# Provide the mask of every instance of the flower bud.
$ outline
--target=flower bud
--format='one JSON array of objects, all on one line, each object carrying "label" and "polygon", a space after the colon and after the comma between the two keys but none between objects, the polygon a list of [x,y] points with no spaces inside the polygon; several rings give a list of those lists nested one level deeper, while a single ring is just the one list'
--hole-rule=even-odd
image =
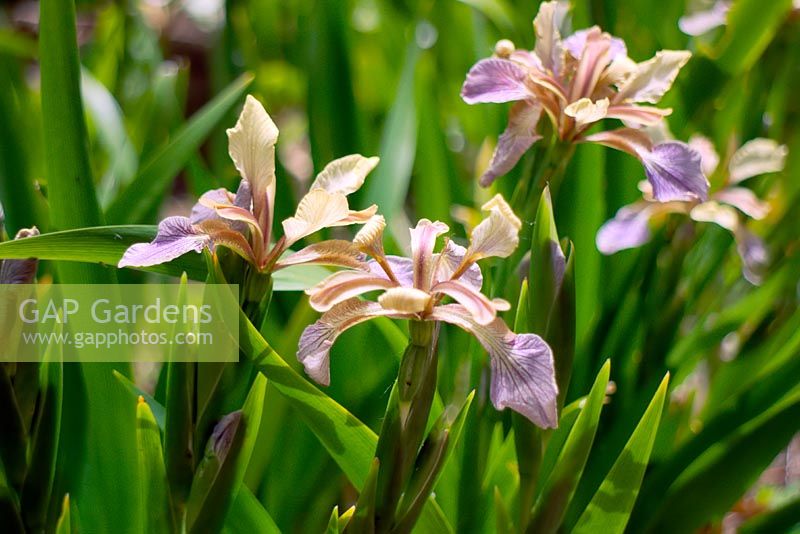
[{"label": "flower bud", "polygon": [[503,58],[509,58],[511,54],[515,51],[515,47],[514,43],[510,40],[506,39],[501,39],[496,43],[494,51],[496,56]]}]

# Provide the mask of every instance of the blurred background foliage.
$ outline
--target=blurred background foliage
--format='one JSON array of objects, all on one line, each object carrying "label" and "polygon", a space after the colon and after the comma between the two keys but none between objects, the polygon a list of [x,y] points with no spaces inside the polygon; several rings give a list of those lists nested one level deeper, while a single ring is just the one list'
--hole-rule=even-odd
[{"label": "blurred background foliage", "polygon": [[[594,245],[596,230],[622,206],[641,197],[636,185],[644,176],[640,164],[629,156],[594,146],[579,146],[553,207],[559,235],[575,244],[576,352],[567,404],[588,394],[606,358],[612,362],[604,406],[592,449],[561,528],[573,527],[624,447],[667,370],[671,373],[667,403],[628,531],[672,532],[741,527],[754,532],[782,532],[799,520],[800,445],[791,439],[800,428],[800,285],[800,128],[800,11],[789,1],[736,0],[726,25],[697,38],[682,34],[677,23],[690,7],[685,0],[577,0],[572,3],[574,28],[597,24],[627,42],[630,57],[642,62],[659,49],[689,49],[695,54],[664,103],[675,110],[668,123],[677,140],[702,132],[724,157],[753,137],[770,137],[790,147],[786,171],[757,178],[751,186],[773,206],[769,218],[752,224],[752,230],[767,240],[773,259],[761,287],[744,281],[732,237],[714,225],[689,226],[676,216],[643,248],[603,257]],[[81,62],[80,91],[87,123],[91,173],[105,224],[154,224],[164,214],[186,213],[196,197],[213,186],[234,189],[238,178],[228,156],[224,128],[234,123],[244,91],[257,95],[279,126],[277,222],[290,215],[310,179],[330,160],[351,153],[382,156],[381,164],[354,199],[357,208],[376,201],[389,222],[394,251],[407,247],[409,221],[424,217],[448,222],[456,240],[466,235],[465,218],[495,191],[481,190],[476,182],[507,119],[504,106],[466,106],[458,95],[466,72],[475,61],[490,54],[498,38],[510,38],[521,48],[533,48],[532,20],[540,3],[532,0],[131,0],[116,2],[77,1],[77,36]],[[46,146],[48,119],[42,112],[40,61],[60,61],[46,47],[38,1],[10,1],[0,8],[0,193],[8,236],[34,223],[45,232],[75,226],[52,204],[45,159],[60,157]],[[293,532],[323,531],[335,504],[343,511],[355,502],[358,493],[283,397],[267,381],[261,424],[243,481],[281,530]],[[500,529],[519,483],[508,415],[493,413],[479,389],[461,443],[436,488],[436,499],[449,523],[460,532]],[[377,431],[406,339],[400,327],[379,321],[347,332],[333,350],[330,395]],[[448,328],[442,335],[440,394],[445,404],[478,386],[481,352],[469,336]],[[293,356],[301,330],[316,317],[300,293],[276,293],[264,337],[297,369]],[[163,370],[141,367],[134,378],[139,388],[164,405],[167,379]],[[98,490],[71,514],[89,517],[109,499]],[[132,402],[124,417],[109,410],[95,417],[148,421],[150,416]],[[508,195],[525,162],[494,186]],[[119,282],[137,282],[142,274],[119,271]],[[50,517],[61,515],[61,499],[52,499]],[[41,276],[60,276],[48,264]],[[230,519],[228,530],[247,529]]]}]

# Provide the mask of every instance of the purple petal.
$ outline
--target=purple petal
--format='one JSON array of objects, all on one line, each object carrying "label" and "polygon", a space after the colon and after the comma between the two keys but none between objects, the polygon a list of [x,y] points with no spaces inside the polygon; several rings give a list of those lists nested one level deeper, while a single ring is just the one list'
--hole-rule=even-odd
[{"label": "purple petal", "polygon": [[197,230],[191,223],[189,218],[176,216],[164,219],[158,226],[158,232],[154,240],[150,243],[141,243],[135,244],[128,248],[118,264],[119,268],[128,266],[137,267],[145,267],[168,262],[190,251],[200,252],[211,243],[211,237]]},{"label": "purple petal", "polygon": [[431,221],[427,219],[420,219],[415,228],[410,230],[411,238],[411,248],[414,271],[413,278],[415,288],[427,291],[431,287],[433,271],[434,266],[433,261],[433,251],[437,237],[449,231],[448,226],[440,221]]},{"label": "purple petal", "polygon": [[207,220],[218,219],[219,217],[214,209],[208,207],[207,204],[232,204],[231,193],[224,188],[210,190],[202,194],[197,203],[193,206],[190,217],[191,224],[198,224]]},{"label": "purple petal", "polygon": [[376,276],[370,272],[345,270],[337,272],[329,276],[316,286],[305,291],[310,297],[310,306],[317,311],[327,311],[340,303],[368,292],[388,289],[397,285],[384,276]]},{"label": "purple petal", "polygon": [[763,279],[770,260],[768,248],[762,239],[743,227],[736,232],[737,251],[742,261],[742,268],[743,276],[751,283],[755,285],[760,285]]},{"label": "purple petal", "polygon": [[298,360],[302,363],[307,374],[318,383],[328,386],[330,382],[330,369],[329,360],[330,350],[337,337],[348,328],[375,317],[393,315],[389,311],[384,309],[377,303],[352,299],[339,304],[327,312],[316,322],[305,329],[300,338],[297,355]]},{"label": "purple petal", "polygon": [[679,19],[678,26],[683,33],[693,36],[698,36],[706,33],[718,27],[725,25],[727,17],[731,4],[730,0],[717,0],[710,9],[685,15]]},{"label": "purple petal", "polygon": [[709,183],[702,171],[700,154],[693,150],[685,143],[672,141],[659,144],[653,147],[652,151],[640,154],[644,165],[647,177],[653,188],[654,198],[661,202],[676,200],[692,200],[699,199],[704,201],[708,199]]},{"label": "purple petal", "polygon": [[651,212],[645,203],[636,203],[619,209],[614,218],[606,222],[598,231],[596,238],[596,246],[601,253],[608,255],[613,254],[621,250],[639,247],[649,241],[651,237],[649,222]]},{"label": "purple petal", "polygon": [[523,415],[537,425],[544,428],[555,428],[558,422],[556,401],[558,390],[556,383],[552,351],[542,339],[534,334],[513,334],[502,320],[498,318],[488,325],[479,325],[462,305],[454,304],[435,307],[432,315],[434,319],[454,324],[472,333],[488,352],[491,358],[491,381],[490,396],[495,407],[499,410],[508,407]]},{"label": "purple petal", "polygon": [[[580,30],[577,31],[563,41],[563,46],[570,54],[574,59],[579,59],[583,54],[589,32],[591,28]],[[615,59],[627,56],[627,49],[624,41],[617,37],[609,36],[610,40],[609,57],[609,62],[614,61]]]},{"label": "purple petal", "polygon": [[484,325],[490,324],[497,317],[497,310],[493,302],[480,292],[480,291],[469,284],[458,280],[451,280],[438,283],[432,287],[431,293],[440,293],[448,296],[461,305],[471,314],[473,319],[479,324]]},{"label": "purple petal", "polygon": [[[34,281],[38,266],[38,260],[34,258],[17,260],[8,259],[0,261],[0,284],[32,284]],[[39,235],[39,230],[35,227],[28,229],[21,229],[16,233],[15,240],[22,239]]]},{"label": "purple petal", "polygon": [[514,105],[510,113],[508,126],[499,138],[488,168],[481,177],[480,183],[483,187],[487,187],[500,176],[507,174],[517,163],[525,152],[541,137],[535,130],[541,114],[541,108],[528,102],[521,102]]},{"label": "purple petal", "polygon": [[[448,281],[460,266],[466,254],[466,248],[453,242],[452,240],[448,240],[445,247],[439,255],[434,255],[434,259],[437,263],[437,271],[435,275],[435,282]],[[477,263],[473,263],[458,279],[472,286],[477,290],[481,289],[483,280],[482,273]]]},{"label": "purple petal", "polygon": [[469,104],[482,103],[501,103],[529,98],[531,94],[525,83],[527,73],[522,67],[509,60],[497,58],[482,59],[472,67],[468,73],[462,88],[461,95],[464,101]]},{"label": "purple petal", "polygon": [[[385,257],[393,273],[401,286],[408,287],[413,287],[413,279],[414,273],[413,263],[411,259],[405,257],[390,255],[386,255]],[[388,277],[383,268],[374,260],[367,261],[367,266],[372,274],[388,279]]]}]

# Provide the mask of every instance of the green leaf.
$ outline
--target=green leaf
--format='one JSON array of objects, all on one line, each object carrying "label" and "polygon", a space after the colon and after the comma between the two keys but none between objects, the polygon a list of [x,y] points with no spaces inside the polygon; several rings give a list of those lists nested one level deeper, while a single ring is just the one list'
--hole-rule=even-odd
[{"label": "green leaf", "polygon": [[607,360],[598,374],[590,392],[567,438],[551,472],[540,477],[537,487],[541,488],[533,512],[531,521],[527,528],[527,532],[545,533],[556,532],[560,526],[582,474],[594,441],[610,375],[610,361]]},{"label": "green leaf", "polygon": [[130,398],[136,399],[141,396],[147,402],[159,428],[163,433],[165,429],[165,408],[150,395],[139,388],[127,377],[114,370],[113,375],[126,391]]},{"label": "green leaf", "polygon": [[560,248],[553,210],[549,186],[546,186],[541,195],[534,225],[534,233],[531,244],[531,256],[529,278],[529,331],[542,335],[546,333],[552,311],[559,288],[557,273],[561,268],[560,264],[564,263],[564,255]]},{"label": "green leaf", "polygon": [[669,379],[668,373],[662,381],[645,412],[619,456],[588,505],[579,518],[572,532],[577,534],[602,532],[611,534],[624,532],[639,490],[650,455],[660,421]]},{"label": "green leaf", "polygon": [[0,461],[5,467],[5,477],[11,488],[19,489],[23,483],[27,466],[26,454],[28,438],[18,406],[11,379],[7,373],[5,364],[0,364],[0,420]]},{"label": "green leaf", "polygon": [[774,0],[770,2],[763,2],[759,0],[739,0],[732,5],[727,19],[726,32],[716,48],[717,61],[722,68],[732,74],[736,74],[750,69],[759,58],[772,40],[778,29],[785,19],[792,7],[792,0]]},{"label": "green leaf", "polygon": [[485,16],[500,30],[504,33],[508,33],[512,31],[514,27],[514,13],[512,9],[505,0],[458,0],[461,2],[474,8]]},{"label": "green leaf", "polygon": [[272,518],[247,486],[242,485],[238,493],[231,509],[226,518],[225,530],[233,534],[250,534],[254,533],[265,534],[280,534],[280,530],[275,523]]},{"label": "green leaf", "polygon": [[263,375],[257,375],[241,411],[226,416],[218,425],[207,446],[206,455],[198,466],[187,505],[187,521],[190,526],[190,532],[214,532],[220,529],[240,490],[257,436],[262,414],[267,380]]},{"label": "green leaf", "polygon": [[71,534],[72,532],[71,507],[69,494],[66,494],[64,497],[60,515],[57,521],[55,532],[58,534]]},{"label": "green leaf", "polygon": [[402,213],[408,190],[413,167],[417,140],[417,121],[414,97],[414,74],[421,49],[412,41],[407,47],[404,64],[394,102],[389,112],[381,140],[380,152],[381,162],[367,183],[366,198],[367,203],[379,205],[387,220],[394,220],[395,216]]},{"label": "green leaf", "polygon": [[108,220],[118,223],[140,223],[157,208],[173,179],[186,164],[215,126],[225,117],[228,112],[240,99],[253,79],[252,75],[244,74],[196,113],[174,136],[170,142],[160,150],[148,161],[141,166],[141,170],[128,187],[124,189],[109,207],[106,213]]},{"label": "green leaf", "polygon": [[326,530],[326,534],[339,534],[339,519],[338,506],[334,506]]},{"label": "green leaf", "polygon": [[28,529],[37,531],[46,527],[48,508],[52,493],[56,469],[57,454],[60,440],[63,396],[63,366],[61,353],[63,345],[54,344],[49,346],[42,367],[42,372],[40,376],[39,405],[32,438],[33,443],[30,466],[21,495],[23,517]]},{"label": "green leaf", "polygon": [[140,396],[137,403],[137,424],[136,428],[139,472],[141,478],[140,491],[140,505],[139,510],[142,515],[140,520],[146,532],[168,532],[175,531],[175,525],[169,498],[169,491],[161,444],[160,432],[152,411],[144,398]]},{"label": "green leaf", "polygon": [[[53,260],[97,263],[115,266],[129,246],[135,243],[152,241],[156,233],[156,227],[149,225],[122,225],[120,226],[104,226],[49,233],[20,240],[13,240],[0,243],[0,259],[22,259],[34,257],[44,260]],[[307,265],[283,269],[273,274],[273,291],[296,291],[311,287],[331,273],[322,266]],[[205,281],[207,274],[205,262],[200,254],[188,253],[171,262],[147,268],[143,270],[179,277],[184,271],[191,280]]]},{"label": "green leaf", "polygon": [[367,478],[358,498],[353,516],[347,525],[346,531],[356,534],[369,534],[375,532],[375,513],[377,481],[380,463],[378,458],[373,458]]}]

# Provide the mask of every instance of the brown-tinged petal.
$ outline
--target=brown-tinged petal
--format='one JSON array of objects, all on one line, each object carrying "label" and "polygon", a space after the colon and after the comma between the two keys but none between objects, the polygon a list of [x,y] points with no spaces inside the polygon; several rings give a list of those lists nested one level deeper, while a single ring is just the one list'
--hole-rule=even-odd
[{"label": "brown-tinged petal", "polygon": [[431,285],[434,266],[433,261],[433,251],[437,237],[449,231],[449,227],[445,224],[439,221],[433,222],[427,219],[421,219],[417,224],[415,228],[410,230],[411,242],[412,259],[414,267],[414,287],[425,291],[429,290]]},{"label": "brown-tinged petal", "polygon": [[627,124],[645,126],[651,126],[657,124],[672,113],[672,108],[659,108],[629,104],[609,106],[607,110],[606,117],[621,120]]},{"label": "brown-tinged petal", "polygon": [[[579,30],[575,32],[563,41],[563,45],[573,58],[580,59],[584,51],[588,36],[595,31],[600,31],[599,27],[595,27]],[[627,49],[624,41],[620,38],[607,34],[610,40],[609,53],[609,57],[611,61],[616,61],[627,57]]]},{"label": "brown-tinged petal", "polygon": [[312,244],[298,251],[285,256],[276,263],[274,270],[278,270],[292,265],[311,264],[335,266],[366,270],[367,268],[363,253],[349,241],[343,240],[328,240]]},{"label": "brown-tinged petal", "polygon": [[190,218],[174,216],[166,218],[160,222],[156,236],[151,243],[137,243],[128,248],[118,263],[118,267],[145,267],[168,262],[190,251],[199,252],[211,244],[211,237],[190,222]]},{"label": "brown-tinged petal", "polygon": [[383,235],[386,225],[385,218],[381,215],[374,215],[366,222],[362,228],[358,231],[353,240],[353,245],[363,252],[375,257],[384,255],[383,242]]},{"label": "brown-tinged petal", "polygon": [[294,216],[287,219],[282,223],[287,246],[290,246],[297,241],[324,228],[335,225],[347,217],[350,211],[346,197],[340,193],[330,193],[323,189],[313,189],[302,198]]},{"label": "brown-tinged petal", "polygon": [[586,137],[585,141],[598,143],[627,153],[641,160],[641,154],[652,150],[653,144],[649,136],[644,132],[640,130],[631,128],[621,128],[619,129],[599,132]]},{"label": "brown-tinged petal", "polygon": [[714,193],[713,198],[717,201],[730,205],[738,209],[746,215],[756,220],[760,220],[767,216],[770,210],[770,204],[759,199],[753,191],[744,187],[729,187]]},{"label": "brown-tinged petal", "polygon": [[[0,284],[30,284],[34,282],[38,266],[38,260],[35,258],[27,259],[8,259],[0,261]],[[38,228],[33,227],[28,229],[20,229],[17,233],[14,239],[17,240],[40,235]]]},{"label": "brown-tinged petal", "polygon": [[566,23],[569,6],[567,2],[553,1],[541,3],[533,24],[536,38],[535,53],[545,68],[556,74],[560,74],[563,63],[564,48],[561,38],[561,32]]},{"label": "brown-tinged petal", "polygon": [[248,95],[236,125],[227,131],[229,142],[229,154],[242,177],[248,181],[252,192],[253,204],[253,212],[261,227],[266,241],[268,240],[272,221],[275,190],[275,146],[279,133],[276,126],[259,101]]},{"label": "brown-tinged petal", "polygon": [[509,257],[517,247],[519,242],[518,234],[521,227],[521,222],[501,195],[498,194],[482,206],[483,211],[489,211],[489,216],[480,223],[472,232],[470,245],[468,251],[470,260],[475,261],[482,258],[491,257]]},{"label": "brown-tinged petal", "polygon": [[[409,287],[413,287],[414,267],[413,261],[409,258],[391,255],[386,255],[384,259],[395,280],[402,286]],[[366,263],[370,271],[377,276],[390,280],[392,279],[386,271],[385,266],[381,265],[375,260],[371,260]]]},{"label": "brown-tinged petal", "polygon": [[394,287],[387,290],[379,296],[378,301],[381,306],[385,309],[401,313],[410,314],[420,313],[426,310],[431,301],[431,294],[425,291],[416,288],[408,287]]},{"label": "brown-tinged petal", "polygon": [[205,220],[212,219],[218,217],[217,213],[211,206],[218,204],[229,204],[233,205],[234,199],[234,195],[225,188],[210,190],[202,194],[197,203],[193,206],[190,217],[191,224],[197,224]]},{"label": "brown-tinged petal", "polygon": [[595,92],[598,82],[610,60],[611,40],[609,34],[604,34],[596,27],[589,30],[587,34],[584,49],[581,54],[575,74],[570,84],[569,99],[575,101],[583,97],[589,97]]},{"label": "brown-tinged petal", "polygon": [[656,53],[654,57],[637,65],[637,69],[621,84],[614,102],[622,102],[626,100],[637,102],[657,103],[671,87],[681,68],[687,63],[691,56],[691,52],[685,51],[663,50]]},{"label": "brown-tinged petal", "polygon": [[314,287],[305,291],[310,297],[310,304],[316,311],[327,311],[337,304],[344,301],[371,291],[386,289],[396,286],[396,283],[384,277],[379,276],[371,272],[357,271],[341,271],[331,275]]},{"label": "brown-tinged petal", "polygon": [[[451,240],[448,240],[442,252],[435,258],[437,268],[434,278],[435,282],[450,280],[462,265],[468,252],[466,248],[455,243]],[[469,284],[477,290],[481,290],[483,279],[481,270],[477,263],[472,263],[457,279],[468,284]]]},{"label": "brown-tinged petal", "polygon": [[458,280],[451,280],[441,282],[433,286],[431,290],[433,294],[439,293],[449,296],[464,307],[472,316],[476,323],[483,325],[489,324],[496,318],[497,310],[493,301],[469,284]]},{"label": "brown-tinged petal", "polygon": [[379,316],[394,316],[392,312],[381,307],[378,303],[365,301],[354,298],[338,304],[327,312],[316,322],[305,329],[300,338],[297,355],[298,360],[302,363],[307,374],[318,383],[328,386],[330,382],[330,373],[329,360],[330,350],[336,338],[345,330],[358,324]]},{"label": "brown-tinged petal", "polygon": [[540,427],[547,428],[555,428],[558,423],[556,398],[558,391],[556,383],[552,352],[549,347],[540,337],[533,334],[514,334],[501,319],[497,318],[488,325],[479,325],[464,307],[457,303],[435,307],[431,318],[453,324],[473,334],[489,353],[491,361],[491,380],[490,395],[493,404],[499,411],[507,407],[518,412]]},{"label": "brown-tinged petal", "polygon": [[758,138],[749,141],[740,147],[733,155],[729,164],[730,178],[730,183],[737,183],[754,176],[783,170],[788,152],[787,146],[779,144],[773,140],[764,138]]},{"label": "brown-tinged petal", "polygon": [[535,131],[541,114],[541,107],[530,101],[514,103],[509,115],[509,124],[499,138],[488,168],[481,177],[480,182],[483,187],[488,187],[497,178],[507,173],[515,166],[522,156],[541,136]]},{"label": "brown-tinged petal", "polygon": [[258,259],[250,244],[243,234],[236,230],[231,228],[228,224],[220,220],[207,220],[195,226],[198,230],[208,235],[211,239],[209,246],[213,248],[220,245],[230,249],[252,264],[258,266]]},{"label": "brown-tinged petal", "polygon": [[326,165],[322,172],[318,174],[310,189],[320,188],[332,193],[339,193],[348,195],[358,190],[363,184],[367,176],[378,164],[380,159],[376,157],[367,158],[358,154],[353,154],[332,161]]}]

